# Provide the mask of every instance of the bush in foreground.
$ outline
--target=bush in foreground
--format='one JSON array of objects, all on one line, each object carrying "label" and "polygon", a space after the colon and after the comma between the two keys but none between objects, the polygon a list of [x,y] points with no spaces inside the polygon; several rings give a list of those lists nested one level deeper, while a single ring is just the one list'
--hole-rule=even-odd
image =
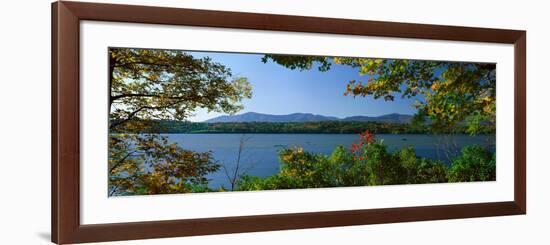
[{"label": "bush in foreground", "polygon": [[310,153],[299,147],[280,150],[279,155],[281,169],[279,173],[263,178],[243,175],[237,185],[237,189],[242,191],[255,190],[291,189],[329,187],[390,185],[399,184],[412,184],[477,181],[490,181],[496,179],[496,169],[494,153],[475,145],[466,147],[462,150],[461,154],[453,159],[450,168],[441,161],[436,161],[416,156],[413,148],[404,148],[395,152],[389,152],[386,145],[382,142],[375,141],[373,137],[362,133],[360,142],[347,149],[339,145],[330,156]]},{"label": "bush in foreground", "polygon": [[481,147],[476,145],[468,146],[462,149],[461,155],[460,155],[452,160],[452,167],[449,169],[448,176],[450,182],[463,182],[486,181],[492,181],[496,180],[496,163],[495,154],[488,151]]}]

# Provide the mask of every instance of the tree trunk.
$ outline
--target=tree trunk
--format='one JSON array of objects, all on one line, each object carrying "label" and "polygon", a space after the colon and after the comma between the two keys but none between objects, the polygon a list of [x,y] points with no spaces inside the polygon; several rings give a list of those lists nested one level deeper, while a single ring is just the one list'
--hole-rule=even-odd
[{"label": "tree trunk", "polygon": [[113,76],[115,64],[115,60],[111,55],[109,51],[109,64],[108,83],[108,89],[109,103],[108,108],[109,114],[110,114],[112,102],[113,102],[112,98],[112,94]]}]

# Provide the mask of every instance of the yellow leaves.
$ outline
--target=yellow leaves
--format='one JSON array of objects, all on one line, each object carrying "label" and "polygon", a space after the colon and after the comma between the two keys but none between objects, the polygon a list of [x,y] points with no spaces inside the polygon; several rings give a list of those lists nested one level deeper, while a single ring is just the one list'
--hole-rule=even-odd
[{"label": "yellow leaves", "polygon": [[117,187],[111,195],[153,194],[166,193],[182,193],[191,191],[188,187],[189,184],[202,184],[201,179],[196,178],[218,170],[219,166],[211,160],[211,153],[200,153],[184,150],[168,142],[165,137],[159,135],[141,134],[128,134],[128,137],[122,137],[118,134],[110,135],[109,146],[109,165],[110,169],[109,178],[109,188]]},{"label": "yellow leaves", "polygon": [[159,75],[157,74],[152,74],[148,76],[147,79],[150,80],[155,81],[159,79]]},{"label": "yellow leaves", "polygon": [[431,87],[430,88],[431,90],[436,91],[438,89],[439,85],[438,83],[433,83]]},{"label": "yellow leaves", "polygon": [[284,155],[283,154],[282,159],[284,162],[289,162],[291,160],[292,156],[290,155]]},{"label": "yellow leaves", "polygon": [[483,109],[484,112],[490,115],[493,115],[495,112],[495,108],[492,104],[490,105],[484,106]]},{"label": "yellow leaves", "polygon": [[456,109],[454,105],[451,105],[449,108],[450,112],[453,113],[457,110]]},{"label": "yellow leaves", "polygon": [[369,73],[370,70],[369,69],[367,66],[362,66],[360,69],[359,74],[362,76],[368,73]]},{"label": "yellow leaves", "polygon": [[433,105],[430,106],[426,108],[427,110],[428,115],[433,116],[441,116],[439,115],[446,111],[445,110],[445,109],[441,107]]}]

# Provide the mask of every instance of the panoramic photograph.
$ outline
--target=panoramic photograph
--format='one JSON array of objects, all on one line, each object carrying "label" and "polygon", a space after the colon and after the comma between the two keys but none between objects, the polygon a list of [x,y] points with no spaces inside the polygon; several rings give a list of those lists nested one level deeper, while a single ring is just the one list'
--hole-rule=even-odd
[{"label": "panoramic photograph", "polygon": [[108,197],[142,195],[294,189],[496,181],[496,63],[484,63],[372,58],[367,54],[359,54],[355,57],[343,57],[215,52],[111,47],[108,53],[109,71]]}]

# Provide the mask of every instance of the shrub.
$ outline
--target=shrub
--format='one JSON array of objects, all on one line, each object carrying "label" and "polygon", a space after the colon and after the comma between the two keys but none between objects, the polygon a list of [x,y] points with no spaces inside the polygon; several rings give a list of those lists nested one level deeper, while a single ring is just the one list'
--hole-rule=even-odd
[{"label": "shrub", "polygon": [[274,175],[263,178],[251,176],[242,176],[237,184],[237,190],[265,190],[311,188],[346,186],[388,185],[397,184],[414,184],[452,182],[479,181],[495,180],[495,158],[494,154],[478,146],[471,146],[465,147],[460,155],[452,160],[452,166],[450,170],[442,161],[435,161],[416,156],[414,149],[410,147],[402,149],[393,153],[389,152],[386,145],[369,139],[357,144],[353,144],[349,150],[339,145],[330,156],[308,153],[302,148],[295,148],[280,150],[279,155],[281,166],[281,171]]},{"label": "shrub", "polygon": [[236,191],[246,191],[267,190],[290,189],[295,189],[310,188],[311,186],[300,177],[290,176],[284,175],[279,173],[274,175],[262,178],[257,176],[243,175],[240,178],[237,182],[237,186]]},{"label": "shrub", "polygon": [[337,172],[335,168],[327,158],[320,154],[312,154],[304,151],[303,148],[282,149],[279,153],[280,162],[282,163],[281,170],[279,174],[280,176],[286,178],[282,180],[278,180],[279,182],[283,181],[298,185],[301,188],[309,188],[333,186],[336,184],[336,176]]},{"label": "shrub", "polygon": [[442,183],[448,181],[447,174],[448,169],[446,165],[439,161],[433,161],[423,158],[418,160],[416,167],[416,172],[412,179],[411,183],[415,184],[432,183]]},{"label": "shrub", "polygon": [[460,182],[483,181],[492,181],[496,180],[496,167],[495,154],[477,145],[470,146],[467,146],[463,148],[460,155],[452,160],[452,165],[449,171],[448,176],[449,182]]},{"label": "shrub", "polygon": [[447,168],[443,163],[439,161],[435,161],[424,158],[420,158],[416,156],[414,149],[412,147],[408,147],[402,149],[395,154],[404,170],[404,175],[405,183],[410,184],[432,183],[436,183],[447,182]]},{"label": "shrub", "polygon": [[387,147],[382,143],[373,143],[365,146],[362,153],[361,158],[365,160],[367,171],[369,172],[368,179],[368,185],[379,185],[402,184],[406,183],[405,168],[400,163],[399,158],[387,151]]},{"label": "shrub", "polygon": [[338,146],[333,152],[329,158],[331,163],[336,166],[336,174],[337,172],[336,181],[336,186],[362,186],[367,185],[368,181],[368,173],[365,162],[357,158],[357,156],[352,154],[352,153],[342,146]]}]

